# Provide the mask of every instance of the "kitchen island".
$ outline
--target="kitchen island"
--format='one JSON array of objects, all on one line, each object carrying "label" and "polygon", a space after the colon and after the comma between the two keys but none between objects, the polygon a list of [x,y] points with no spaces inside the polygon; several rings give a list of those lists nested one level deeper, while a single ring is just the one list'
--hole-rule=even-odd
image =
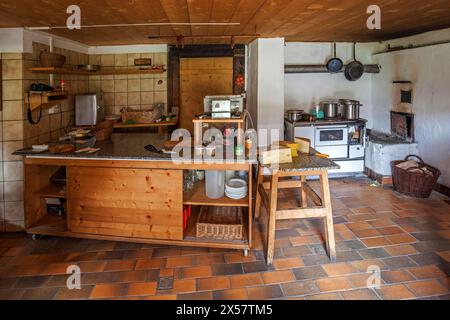
[{"label": "kitchen island", "polygon": [[[16,153],[24,156],[25,178],[25,225],[28,233],[34,235],[44,235],[173,245],[241,249],[247,254],[252,245],[252,197],[248,196],[243,199],[235,200],[225,197],[218,199],[208,199],[205,194],[205,181],[196,182],[193,189],[183,193],[184,170],[226,170],[247,172],[249,182],[252,182],[252,167],[254,162],[247,160],[212,162],[198,162],[193,160],[177,163],[173,162],[170,155],[146,150],[145,146],[152,145],[161,151],[164,142],[170,139],[169,135],[146,134],[113,134],[112,141],[96,142],[94,147],[101,149],[93,154],[84,154],[73,152],[61,154],[42,153],[38,154],[25,150]],[[243,240],[221,240],[206,238],[197,238],[196,233],[196,224],[199,210],[201,206],[216,207],[242,207],[243,224]],[[51,216],[47,214],[46,198],[65,199],[65,214],[60,216]],[[50,182],[52,175],[61,168],[65,169],[65,185],[60,185]],[[193,215],[185,222],[185,206],[191,206]],[[248,194],[252,195],[252,183],[249,183]]]}]

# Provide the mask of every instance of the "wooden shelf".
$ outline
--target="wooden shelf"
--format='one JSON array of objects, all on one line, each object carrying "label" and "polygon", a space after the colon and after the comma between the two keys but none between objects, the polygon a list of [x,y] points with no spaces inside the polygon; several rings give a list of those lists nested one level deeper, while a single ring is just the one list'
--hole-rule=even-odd
[{"label": "wooden shelf", "polygon": [[46,198],[50,198],[67,199],[67,192],[60,186],[52,184],[51,184],[36,192],[36,193],[42,197]]},{"label": "wooden shelf", "polygon": [[243,115],[242,113],[241,118],[233,118],[215,119],[209,118],[197,119],[199,118],[193,119],[194,124],[195,123],[244,123],[246,119],[244,113]]},{"label": "wooden shelf", "polygon": [[162,121],[157,123],[139,124],[124,124],[121,122],[118,123],[114,125],[115,130],[116,129],[123,128],[138,128],[153,127],[157,127],[174,126],[177,124],[178,120],[177,118],[170,121]]},{"label": "wooden shelf", "polygon": [[[243,231],[243,240],[221,240],[209,238],[198,238],[196,235],[196,225],[198,217],[200,211],[200,207],[197,208],[197,210],[193,210],[190,219],[189,217],[188,225],[184,232],[184,241],[187,241],[195,243],[213,243],[219,246],[223,246],[225,248],[229,248],[231,244],[235,249],[248,249],[248,239],[247,235],[248,233],[246,224],[244,224]],[[246,218],[246,214],[243,214],[244,222]]]},{"label": "wooden shelf", "polygon": [[97,71],[89,71],[74,69],[65,68],[43,67],[28,68],[32,73],[51,74],[81,75],[89,76],[108,75],[133,74],[161,74],[166,71],[163,69],[140,69],[136,68],[120,69],[114,69],[108,70],[108,69]]},{"label": "wooden shelf", "polygon": [[200,181],[195,183],[194,189],[184,194],[184,205],[197,205],[202,206],[200,205],[211,206],[230,206],[249,207],[249,200],[248,196],[242,199],[238,200],[231,199],[225,196],[221,198],[217,199],[211,199],[206,196],[205,187],[205,181]]},{"label": "wooden shelf", "polygon": [[56,91],[50,92],[44,92],[40,93],[32,92],[24,94],[24,102],[25,106],[31,109],[32,111],[36,109],[41,107],[45,109],[46,108],[50,108],[63,102],[68,99],[68,92]]}]

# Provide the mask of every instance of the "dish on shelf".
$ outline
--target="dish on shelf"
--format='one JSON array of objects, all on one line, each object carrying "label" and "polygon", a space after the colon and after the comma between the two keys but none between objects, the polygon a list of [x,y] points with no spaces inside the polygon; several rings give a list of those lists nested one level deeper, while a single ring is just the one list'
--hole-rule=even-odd
[{"label": "dish on shelf", "polygon": [[230,179],[227,183],[225,189],[225,195],[229,198],[236,200],[242,199],[246,197],[248,192],[248,188],[247,183],[245,180],[237,178],[233,178],[235,179]]}]

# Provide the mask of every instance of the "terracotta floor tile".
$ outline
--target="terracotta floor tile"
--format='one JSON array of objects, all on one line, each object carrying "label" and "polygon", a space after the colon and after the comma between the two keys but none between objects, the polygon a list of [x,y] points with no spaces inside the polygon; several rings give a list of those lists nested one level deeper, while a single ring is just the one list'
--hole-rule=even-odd
[{"label": "terracotta floor tile", "polygon": [[16,279],[14,287],[16,288],[20,288],[24,289],[29,288],[43,287],[50,280],[50,276],[33,276],[29,277],[21,277],[18,279]]},{"label": "terracotta floor tile", "polygon": [[107,263],[104,261],[84,261],[76,264],[80,269],[82,273],[87,273],[100,272],[104,271],[105,268]]},{"label": "terracotta floor tile", "polygon": [[196,261],[195,262],[195,257],[189,256],[177,256],[175,257],[168,257],[166,261],[166,268],[189,267],[195,265]]},{"label": "terracotta floor tile", "polygon": [[407,285],[410,290],[418,297],[441,295],[447,294],[450,290],[447,288],[437,280],[425,280],[427,281],[423,281],[408,283]]},{"label": "terracotta floor tile", "polygon": [[174,269],[168,268],[161,268],[163,269],[159,269],[159,276],[162,277],[173,277],[174,275]]},{"label": "terracotta floor tile", "polygon": [[322,267],[329,276],[334,277],[332,276],[337,276],[355,273],[359,272],[357,271],[359,270],[349,263],[338,263],[336,264],[328,264],[322,265]]},{"label": "terracotta floor tile", "polygon": [[391,256],[395,256],[408,255],[418,253],[418,252],[413,246],[406,244],[404,245],[400,245],[388,246],[384,248],[386,252],[388,252]]},{"label": "terracotta floor tile", "polygon": [[358,290],[354,290],[341,292],[341,294],[345,300],[377,300],[379,299],[377,295],[373,290],[369,289],[356,289]]},{"label": "terracotta floor tile", "polygon": [[26,300],[49,300],[53,299],[56,294],[58,290],[58,288],[35,288],[31,289],[27,289],[21,298],[21,299]]},{"label": "terracotta floor tile", "polygon": [[107,262],[106,266],[104,267],[104,271],[129,271],[134,269],[136,261],[134,260],[120,260],[116,261],[113,261]]},{"label": "terracotta floor tile", "polygon": [[96,299],[100,299],[117,297],[121,297],[126,295],[127,291],[127,284],[100,284],[95,286],[91,293],[90,298]]},{"label": "terracotta floor tile", "polygon": [[355,274],[347,276],[346,277],[347,281],[350,283],[351,287],[355,289],[358,288],[366,288],[370,286],[370,285],[374,285],[372,281],[371,282],[373,273],[362,273],[358,274]]},{"label": "terracotta floor tile", "polygon": [[340,293],[321,293],[323,294],[318,294],[305,296],[305,299],[308,300],[343,300],[343,299]]},{"label": "terracotta floor tile", "polygon": [[67,274],[67,268],[73,264],[71,263],[57,263],[53,264],[45,265],[43,270],[41,273],[41,275],[56,275]]},{"label": "terracotta floor tile", "polygon": [[346,225],[349,229],[353,231],[358,230],[365,230],[373,228],[369,223],[364,221],[359,221],[361,222],[354,222],[346,224]]},{"label": "terracotta floor tile", "polygon": [[371,226],[376,228],[383,227],[392,226],[395,224],[392,220],[388,219],[376,219],[368,222]]},{"label": "terracotta floor tile", "polygon": [[283,270],[285,271],[279,271],[265,272],[261,274],[262,277],[265,284],[282,283],[289,282],[297,280],[296,279],[292,271],[288,270]]},{"label": "terracotta floor tile", "polygon": [[249,299],[248,294],[246,289],[231,289],[227,290],[213,291],[213,299],[218,300],[247,300]]},{"label": "terracotta floor tile", "polygon": [[307,280],[305,281],[301,281],[286,283],[281,285],[283,291],[286,297],[287,296],[298,296],[310,294],[314,294],[319,292],[319,290],[315,282],[311,280]]},{"label": "terracotta floor tile", "polygon": [[157,269],[162,268],[165,264],[165,259],[138,259],[136,263],[135,269],[138,270],[153,269]]},{"label": "terracotta floor tile", "polygon": [[212,275],[212,271],[210,266],[201,266],[197,267],[184,268],[181,270],[182,274],[182,278],[196,278],[211,277]]},{"label": "terracotta floor tile", "polygon": [[388,284],[399,283],[411,281],[415,280],[413,276],[411,274],[404,270],[395,270],[393,271],[383,271],[381,274],[382,279]]},{"label": "terracotta floor tile", "polygon": [[368,238],[362,239],[361,240],[368,248],[379,247],[383,247],[392,244],[387,238],[388,237],[376,237],[372,238]]},{"label": "terracotta floor tile", "polygon": [[249,273],[251,274],[236,275],[230,276],[231,287],[234,288],[246,287],[258,285],[263,284],[263,281],[261,276],[260,273]]},{"label": "terracotta floor tile", "polygon": [[450,262],[450,250],[446,251],[443,251],[436,253],[440,256],[445,260],[448,262]]},{"label": "terracotta floor tile", "polygon": [[281,270],[297,268],[305,266],[301,258],[295,257],[291,258],[277,259],[273,261],[273,266],[274,266],[276,270]]},{"label": "terracotta floor tile", "polygon": [[301,236],[299,237],[293,237],[289,238],[290,243],[294,246],[306,245],[320,243],[323,241],[318,237],[316,236]]},{"label": "terracotta floor tile", "polygon": [[281,289],[280,285],[268,285],[270,286],[257,287],[247,288],[248,296],[250,300],[262,300],[275,299],[283,297],[283,293]]},{"label": "terracotta floor tile", "polygon": [[404,231],[400,228],[396,226],[387,226],[389,227],[384,227],[377,229],[381,234],[385,235],[389,235],[404,234]]},{"label": "terracotta floor tile", "polygon": [[251,251],[247,257],[246,257],[241,253],[243,252],[239,252],[237,253],[228,253],[224,255],[225,261],[227,263],[232,263],[249,262],[257,260]]},{"label": "terracotta floor tile", "polygon": [[354,230],[353,233],[359,238],[369,238],[376,237],[381,235],[379,231],[376,229],[364,229],[362,230]]},{"label": "terracotta floor tile", "polygon": [[94,287],[95,286],[82,286],[80,290],[70,290],[66,287],[60,288],[59,289],[56,294],[53,298],[55,300],[76,300],[87,299],[89,298]]},{"label": "terracotta floor tile", "polygon": [[415,298],[414,294],[404,285],[402,284],[398,284],[396,285],[383,286],[379,289],[376,289],[378,293],[383,299],[388,300],[393,300],[410,299]]},{"label": "terracotta floor tile", "polygon": [[174,280],[173,286],[172,292],[175,293],[193,292],[196,291],[196,281],[193,279],[181,279],[179,280]]},{"label": "terracotta floor tile", "polygon": [[424,266],[412,268],[408,269],[409,272],[413,274],[415,278],[420,280],[424,279],[445,278],[446,274],[439,268],[435,265],[427,265],[429,266]]},{"label": "terracotta floor tile", "polygon": [[405,233],[401,234],[391,235],[386,236],[387,240],[393,244],[398,244],[413,243],[418,241],[417,239],[410,235]]},{"label": "terracotta floor tile", "polygon": [[36,276],[42,274],[42,273],[46,266],[42,265],[26,265],[22,266],[16,266],[10,270],[8,275],[11,276]]},{"label": "terracotta floor tile", "polygon": [[334,278],[325,278],[316,280],[316,283],[321,292],[330,292],[343,290],[347,290],[351,288],[351,286],[347,279],[344,277],[338,277]]},{"label": "terracotta floor tile", "polygon": [[183,293],[177,295],[177,300],[185,300],[192,301],[192,300],[196,301],[200,300],[202,301],[207,300],[211,300],[213,299],[213,295],[212,291],[205,291],[201,292],[197,292]]},{"label": "terracotta floor tile", "polygon": [[177,296],[175,295],[150,295],[152,296],[147,296],[140,298],[143,300],[176,300],[177,298]]},{"label": "terracotta floor tile", "polygon": [[128,284],[128,288],[127,295],[130,296],[139,296],[150,295],[154,295],[156,292],[157,283],[155,282],[133,282],[135,283],[130,283]]},{"label": "terracotta floor tile", "polygon": [[[115,278],[114,276],[114,281],[117,282],[127,283],[132,282],[143,282],[150,279],[148,279],[148,278],[151,273],[145,270],[140,270],[138,271],[131,271],[117,272]],[[153,274],[152,275],[152,279],[153,277],[155,281],[158,274],[157,272]]]},{"label": "terracotta floor tile", "polygon": [[370,207],[358,207],[360,208],[356,208],[350,209],[356,214],[373,213],[376,211],[374,210]]},{"label": "terracotta floor tile", "polygon": [[217,277],[205,278],[197,279],[197,289],[198,291],[211,290],[216,290],[229,289],[230,287],[230,281],[228,277],[226,276],[221,276]]}]

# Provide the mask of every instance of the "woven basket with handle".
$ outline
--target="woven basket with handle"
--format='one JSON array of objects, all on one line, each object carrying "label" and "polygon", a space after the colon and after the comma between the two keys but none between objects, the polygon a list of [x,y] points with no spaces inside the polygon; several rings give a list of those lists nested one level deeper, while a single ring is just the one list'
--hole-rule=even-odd
[{"label": "woven basket with handle", "polygon": [[[426,164],[423,159],[416,155],[408,155],[405,160],[393,161],[391,163],[393,179],[393,183],[396,190],[401,193],[412,197],[421,198],[428,198],[430,195],[441,173],[439,169]],[[406,169],[400,168],[397,165],[409,160],[414,157],[419,160],[419,167]],[[428,174],[423,171],[424,168],[432,174]]]}]

